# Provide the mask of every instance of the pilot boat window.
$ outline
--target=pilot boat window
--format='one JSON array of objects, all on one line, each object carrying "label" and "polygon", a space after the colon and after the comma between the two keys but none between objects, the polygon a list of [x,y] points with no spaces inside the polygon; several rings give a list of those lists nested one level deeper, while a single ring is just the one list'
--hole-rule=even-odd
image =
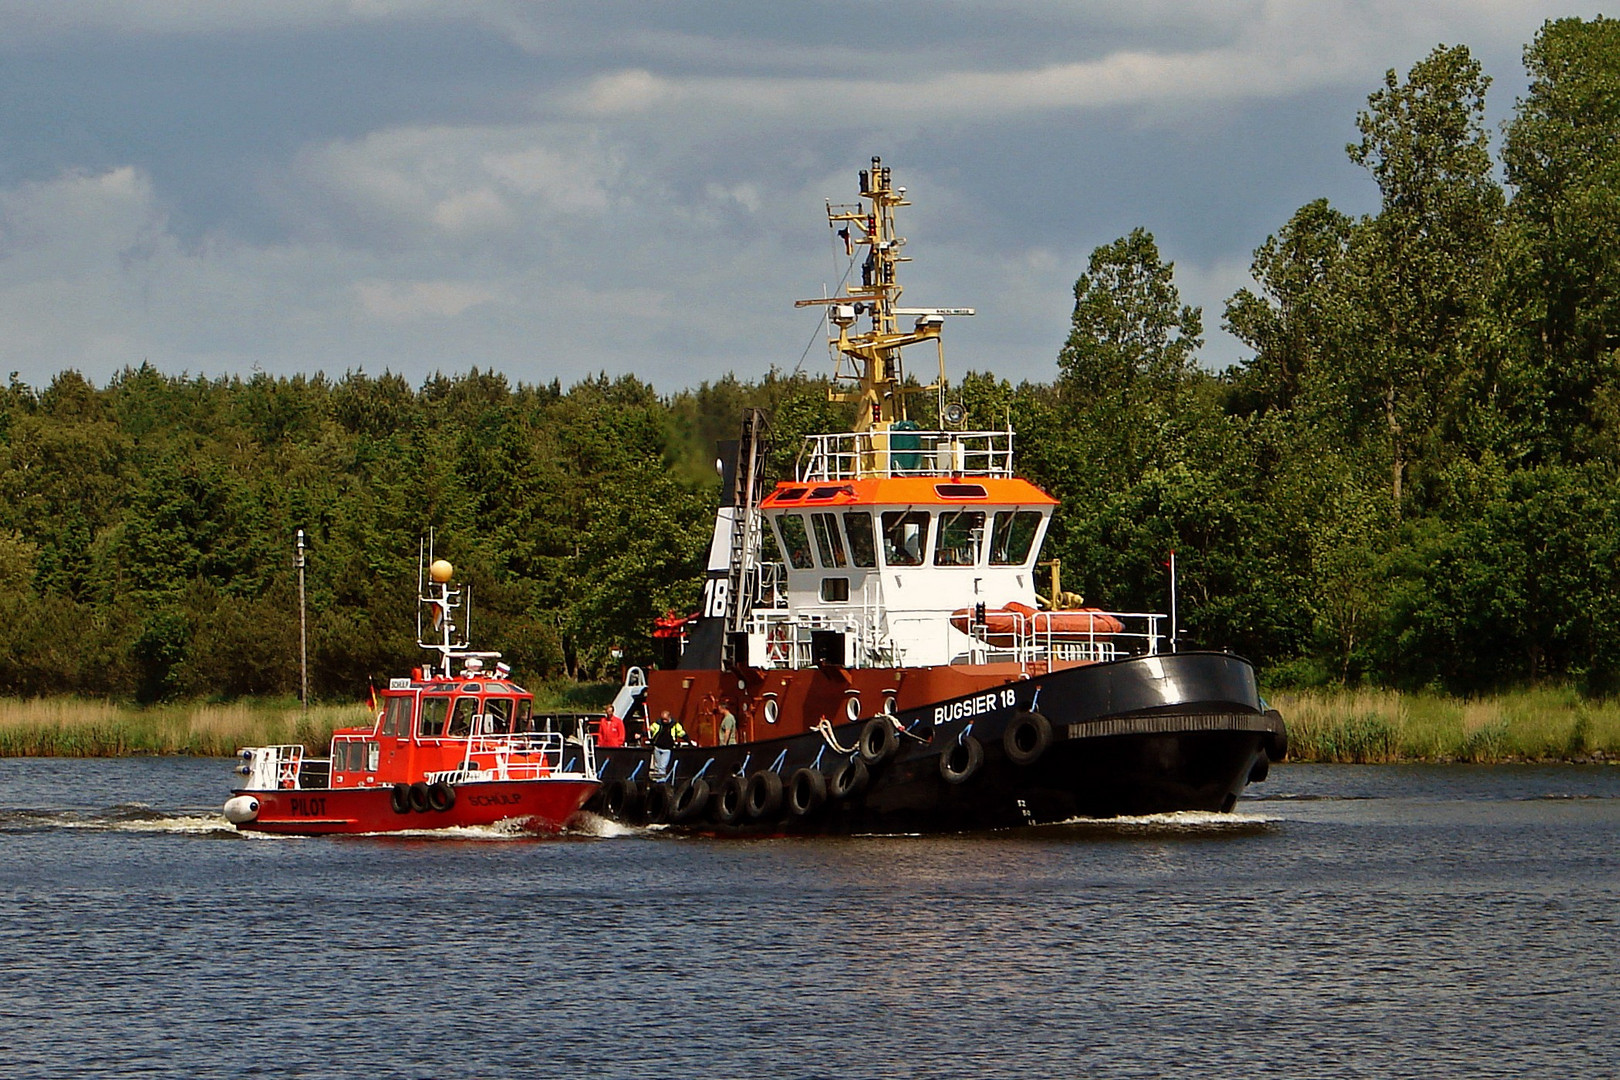
[{"label": "pilot boat window", "polygon": [[464,738],[471,734],[473,729],[473,718],[477,711],[478,703],[476,698],[468,697],[461,697],[456,700],[454,710],[451,716],[448,731],[449,736],[453,738]]},{"label": "pilot boat window", "polygon": [[443,736],[449,703],[449,698],[441,696],[423,696],[418,735],[424,738],[438,738]]},{"label": "pilot boat window", "polygon": [[934,562],[937,566],[972,566],[978,562],[979,550],[984,528],[985,514],[981,511],[945,511],[940,514]]},{"label": "pilot boat window", "polygon": [[930,515],[925,511],[890,511],[882,514],[882,526],[885,564],[889,566],[919,566],[923,561]]},{"label": "pilot boat window", "polygon": [[532,701],[525,699],[517,699],[512,729],[513,733],[526,733],[534,730],[532,707]]},{"label": "pilot boat window", "polygon": [[409,736],[410,719],[415,696],[396,696],[385,698],[384,714],[378,734],[390,736]]},{"label": "pilot boat window", "polygon": [[829,513],[816,513],[811,515],[817,546],[822,566],[828,568],[844,568],[847,562],[841,534],[837,527],[835,514]]},{"label": "pilot boat window", "polygon": [[505,735],[511,732],[512,699],[507,698],[487,698],[484,704],[484,715],[483,734]]},{"label": "pilot boat window", "polygon": [[876,555],[871,514],[863,512],[849,512],[844,514],[845,530],[848,536],[851,561],[855,567],[871,568],[876,566]]},{"label": "pilot boat window", "polygon": [[814,566],[802,514],[783,514],[778,519],[778,528],[781,534],[782,547],[787,553],[792,566],[796,569],[808,569]]},{"label": "pilot boat window", "polygon": [[1038,511],[1004,511],[995,513],[989,559],[992,565],[1021,565],[1027,560],[1040,527],[1041,515]]},{"label": "pilot boat window", "polygon": [[849,595],[849,578],[837,577],[839,578],[823,578],[821,582],[820,594],[822,602],[847,602]]}]

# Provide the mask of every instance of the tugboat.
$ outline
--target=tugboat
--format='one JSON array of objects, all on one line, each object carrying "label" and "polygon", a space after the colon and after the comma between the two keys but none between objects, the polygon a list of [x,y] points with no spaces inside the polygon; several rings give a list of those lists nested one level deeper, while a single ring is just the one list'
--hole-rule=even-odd
[{"label": "tugboat", "polygon": [[[1057,565],[1038,561],[1056,500],[1014,472],[1012,430],[968,430],[962,405],[948,401],[941,333],[946,317],[973,315],[971,308],[902,308],[896,270],[906,259],[894,212],[909,203],[879,158],[860,173],[859,202],[827,206],[828,221],[852,256],[865,247],[860,283],[831,298],[798,302],[827,309],[839,400],[856,405],[853,431],[809,436],[792,477],[765,490],[765,419],[751,412],[733,449],[722,455],[723,487],[699,613],[659,621],[666,663],[653,671],[631,668],[611,710],[634,730],[657,732],[652,744],[600,749],[602,790],[589,807],[614,819],[722,832],[811,833],[956,831],[1182,811],[1231,811],[1248,782],[1260,782],[1287,751],[1286,724],[1260,697],[1252,664],[1230,652],[1182,650],[1161,614],[1097,611],[1062,589]],[[925,387],[906,380],[901,350],[929,342],[939,353],[939,379]],[[908,396],[936,393],[941,429],[926,431],[908,417]]]},{"label": "tugboat", "polygon": [[[429,585],[425,590],[419,568],[418,646],[438,654],[438,660],[390,682],[373,725],[335,730],[327,759],[307,757],[301,744],[240,749],[237,773],[247,778],[224,805],[224,816],[240,830],[300,835],[370,833],[492,825],[507,822],[525,831],[556,832],[599,790],[593,741],[583,731],[571,739],[534,713],[532,694],[514,682],[499,653],[469,650],[471,590],[452,587],[453,566],[427,555]],[[432,643],[423,639],[423,612],[439,636]]]}]

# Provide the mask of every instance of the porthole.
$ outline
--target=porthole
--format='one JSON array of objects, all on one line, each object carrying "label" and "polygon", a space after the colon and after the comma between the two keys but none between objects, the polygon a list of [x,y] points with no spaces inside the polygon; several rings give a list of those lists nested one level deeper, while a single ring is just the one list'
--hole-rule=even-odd
[{"label": "porthole", "polygon": [[763,709],[764,718],[767,724],[776,724],[779,716],[779,705],[777,699],[771,698],[765,701]]},{"label": "porthole", "polygon": [[860,699],[858,694],[851,694],[846,699],[845,711],[847,719],[852,722],[858,719],[861,714],[861,706]]},{"label": "porthole", "polygon": [[896,696],[892,693],[887,693],[883,699],[883,713],[893,715],[896,708]]}]

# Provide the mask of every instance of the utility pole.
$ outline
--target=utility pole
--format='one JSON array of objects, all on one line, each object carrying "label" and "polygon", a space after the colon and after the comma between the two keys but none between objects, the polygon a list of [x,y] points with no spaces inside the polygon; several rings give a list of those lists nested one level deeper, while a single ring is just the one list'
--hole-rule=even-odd
[{"label": "utility pole", "polygon": [[308,709],[307,642],[307,630],[305,596],[305,533],[301,528],[296,531],[296,547],[295,564],[298,574],[299,611],[300,617],[301,686],[300,699],[306,714]]}]

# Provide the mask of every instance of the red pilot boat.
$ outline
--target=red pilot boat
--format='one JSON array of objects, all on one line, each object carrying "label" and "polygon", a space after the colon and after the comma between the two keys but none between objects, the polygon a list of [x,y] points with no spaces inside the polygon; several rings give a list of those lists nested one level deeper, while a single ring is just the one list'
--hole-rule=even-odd
[{"label": "red pilot boat", "polygon": [[238,773],[248,778],[224,805],[224,815],[240,830],[302,835],[378,833],[491,825],[508,822],[525,831],[558,832],[599,788],[593,742],[587,735],[567,739],[535,715],[531,693],[512,681],[499,653],[470,651],[457,623],[470,623],[471,590],[452,588],[453,568],[438,559],[429,566],[430,585],[418,593],[439,640],[424,642],[419,609],[418,645],[439,654],[438,662],[391,681],[373,725],[335,731],[327,758],[310,758],[301,744],[243,748]]},{"label": "red pilot boat", "polygon": [[[762,414],[748,415],[740,439],[721,454],[726,473],[700,611],[689,619],[665,618],[654,635],[666,652],[657,670],[631,669],[613,708],[618,716],[655,725],[666,712],[687,736],[680,745],[601,748],[603,790],[591,807],[614,818],[720,832],[915,832],[1029,825],[1075,818],[1233,809],[1241,792],[1287,753],[1287,727],[1260,697],[1251,664],[1225,651],[1183,649],[1158,613],[1098,612],[1061,588],[1055,566],[1038,560],[1057,501],[1014,470],[1013,431],[971,429],[962,405],[948,399],[940,334],[946,317],[974,314],[970,308],[901,308],[897,275],[906,242],[895,229],[895,208],[910,205],[875,158],[854,204],[828,205],[828,221],[861,264],[860,281],[837,296],[799,303],[826,306],[840,399],[855,405],[854,430],[808,437],[793,476],[770,484],[763,473],[768,447]],[[932,343],[939,352],[939,379],[926,387],[905,376],[902,349]],[[940,429],[928,431],[907,416],[907,397],[935,393]]]}]

